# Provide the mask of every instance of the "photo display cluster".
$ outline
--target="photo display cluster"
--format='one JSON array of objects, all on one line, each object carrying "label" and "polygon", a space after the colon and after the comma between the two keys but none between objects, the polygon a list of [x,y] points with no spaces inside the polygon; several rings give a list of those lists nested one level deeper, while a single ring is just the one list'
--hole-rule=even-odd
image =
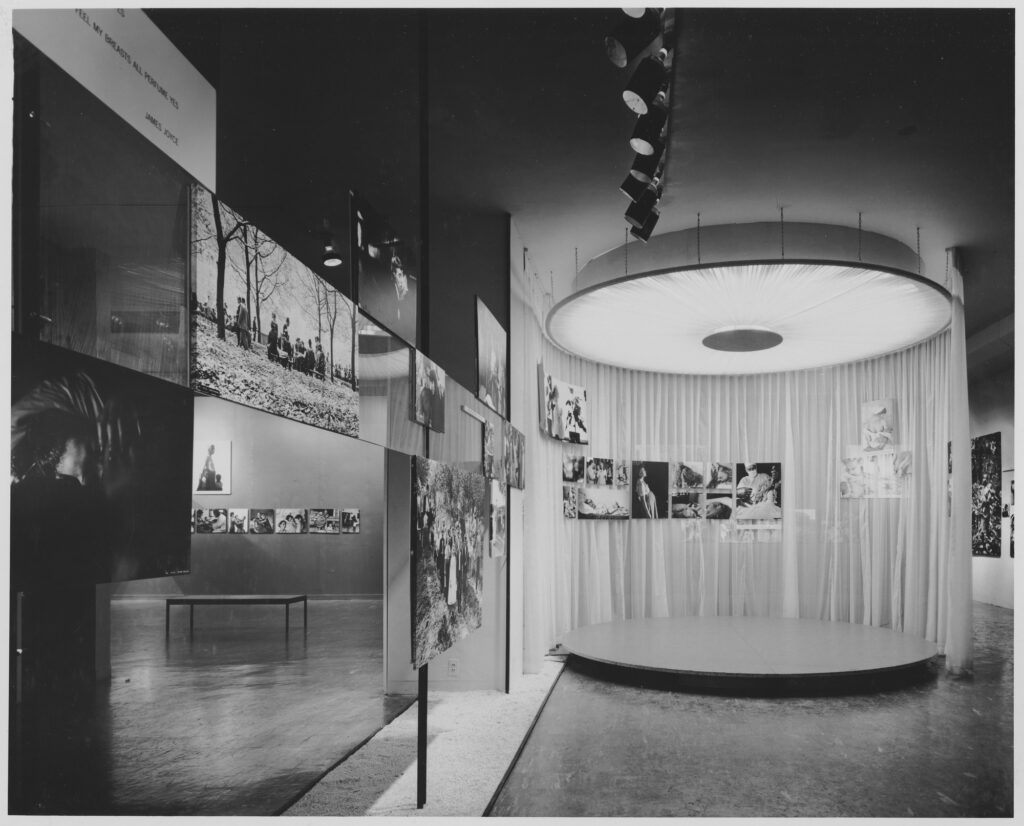
[{"label": "photo display cluster", "polygon": [[192,533],[200,534],[355,534],[360,532],[360,511],[356,509],[316,508],[200,508],[192,510]]}]

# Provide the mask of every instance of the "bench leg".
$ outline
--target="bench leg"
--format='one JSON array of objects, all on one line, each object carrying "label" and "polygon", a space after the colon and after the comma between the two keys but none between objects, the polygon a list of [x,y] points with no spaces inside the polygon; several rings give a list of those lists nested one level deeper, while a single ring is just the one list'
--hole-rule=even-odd
[{"label": "bench leg", "polygon": [[286,640],[289,636],[290,616],[290,603],[286,603],[286,622],[285,626],[286,634]]},{"label": "bench leg", "polygon": [[190,608],[189,628],[190,636],[190,642],[193,638],[194,634],[194,604],[190,604],[189,608]]},{"label": "bench leg", "polygon": [[169,625],[170,603],[168,602],[165,606],[165,640],[169,641]]},{"label": "bench leg", "polygon": [[305,596],[303,599],[304,612],[303,616],[304,624],[304,638],[308,633],[308,600]]}]

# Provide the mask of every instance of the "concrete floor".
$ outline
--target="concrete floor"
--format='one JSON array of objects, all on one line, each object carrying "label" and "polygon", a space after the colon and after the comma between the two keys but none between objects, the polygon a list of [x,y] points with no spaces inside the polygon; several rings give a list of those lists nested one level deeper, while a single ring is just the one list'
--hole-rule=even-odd
[{"label": "concrete floor", "polygon": [[284,809],[324,773],[412,701],[386,703],[383,694],[383,620],[381,600],[309,601],[309,634],[304,640],[300,620],[286,642],[282,606],[197,607],[194,642],[188,642],[188,610],[172,609],[170,641],[165,642],[163,600],[116,600],[112,607],[112,679],[92,701],[36,712],[29,706],[12,718],[12,812],[51,814],[182,815],[271,815]]},{"label": "concrete floor", "polygon": [[1013,611],[975,602],[975,669],[973,678],[953,678],[943,672],[919,685],[877,694],[806,698],[741,698],[661,691],[606,682],[565,669],[492,810],[493,816],[615,816],[900,817],[1013,816]]}]

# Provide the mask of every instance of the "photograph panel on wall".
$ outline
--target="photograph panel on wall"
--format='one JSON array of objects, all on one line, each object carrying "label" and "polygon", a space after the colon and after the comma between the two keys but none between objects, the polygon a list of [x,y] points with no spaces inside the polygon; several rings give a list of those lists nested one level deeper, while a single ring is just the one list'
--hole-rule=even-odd
[{"label": "photograph panel on wall", "polygon": [[736,487],[735,492],[735,518],[750,520],[782,519],[782,472],[780,463],[762,462],[736,463],[735,470]]},{"label": "photograph panel on wall", "polygon": [[489,420],[485,420],[482,426],[482,464],[484,477],[490,479],[496,478],[495,463],[495,437],[494,426]]},{"label": "photograph panel on wall", "polygon": [[1014,513],[1015,507],[1014,472],[1012,469],[1003,472],[1003,509],[1002,513],[1004,534],[1009,533],[1009,554],[1012,559],[1014,556]]},{"label": "photograph panel on wall", "polygon": [[339,510],[332,508],[328,509],[322,508],[308,508],[307,512],[308,523],[307,527],[310,534],[339,534],[341,518]]},{"label": "photograph panel on wall", "polygon": [[200,437],[194,441],[193,458],[193,493],[210,494],[231,494],[231,469],[232,465],[231,440],[210,440]]},{"label": "photograph panel on wall", "polygon": [[228,513],[227,509],[215,509],[206,508],[195,510],[195,522],[197,534],[220,534],[228,532]]},{"label": "photograph panel on wall", "polygon": [[391,334],[363,312],[359,312],[357,334],[356,385],[358,389],[360,439],[411,454],[424,437],[420,429],[410,425],[413,390],[410,349],[403,340]]},{"label": "photograph panel on wall", "polygon": [[706,467],[705,484],[705,489],[718,491],[727,490],[731,491],[733,487],[733,468],[730,463],[720,462],[708,462]]},{"label": "photograph panel on wall", "polygon": [[504,556],[507,540],[507,485],[493,478],[490,482],[490,557]]},{"label": "photograph panel on wall", "polygon": [[591,457],[586,460],[584,482],[587,486],[609,486],[613,485],[615,474],[615,464],[613,460],[604,458]]},{"label": "photograph panel on wall", "polygon": [[631,488],[631,463],[627,460],[614,460],[614,468],[613,481],[615,487]]},{"label": "photograph panel on wall", "polygon": [[417,307],[419,280],[419,241],[399,237],[384,216],[375,211],[365,197],[351,192],[350,211],[352,221],[351,244],[357,284],[358,303],[385,327],[414,347],[417,345],[418,323]]},{"label": "photograph panel on wall", "polygon": [[568,484],[562,484],[562,493],[563,515],[566,518],[576,519],[578,514],[577,497],[577,486]]},{"label": "photograph panel on wall", "polygon": [[507,397],[508,387],[507,362],[507,335],[505,330],[478,296],[476,301],[477,317],[477,346],[478,398],[502,417],[508,417]]},{"label": "photograph panel on wall", "polygon": [[577,514],[579,519],[630,519],[630,489],[610,487],[577,487]]},{"label": "photograph panel on wall", "polygon": [[508,421],[503,422],[504,450],[507,485],[521,490],[525,487],[525,435],[512,426]]},{"label": "photograph panel on wall", "polygon": [[446,372],[418,350],[410,350],[411,356],[412,391],[411,395],[412,419],[419,424],[425,425],[436,432],[443,433],[445,429],[445,406]]},{"label": "photograph panel on wall", "polygon": [[1002,470],[1001,433],[997,432],[973,438],[971,443],[972,519],[972,554],[976,556],[999,557],[1001,553]]},{"label": "photograph panel on wall", "polygon": [[709,519],[731,519],[734,511],[734,501],[731,493],[709,491],[705,496],[704,514],[704,518]]},{"label": "photograph panel on wall", "polygon": [[232,508],[228,510],[228,533],[237,534],[244,534],[248,533],[249,514],[249,509],[238,509]]},{"label": "photograph panel on wall", "polygon": [[121,581],[189,572],[190,564],[189,526],[186,512],[194,507],[191,496],[193,400],[185,387],[59,347],[12,336],[11,340],[11,582],[31,590],[43,582],[76,584]]},{"label": "photograph panel on wall", "polygon": [[701,493],[694,491],[671,493],[671,518],[698,519],[703,518],[703,503]]},{"label": "photograph panel on wall", "polygon": [[412,664],[419,667],[467,636],[482,624],[483,553],[488,538],[490,491],[487,481],[482,475],[469,472],[458,467],[415,456],[413,462],[412,520],[413,568],[412,586],[413,608]]},{"label": "photograph panel on wall", "polygon": [[692,491],[705,489],[705,462],[693,461],[680,461],[671,463],[670,470],[670,488],[672,495]]},{"label": "photograph panel on wall", "polygon": [[632,519],[667,518],[669,509],[668,482],[668,462],[652,461],[632,461]]},{"label": "photograph panel on wall", "polygon": [[341,532],[345,534],[355,534],[360,532],[360,511],[357,509],[343,509],[341,512]]},{"label": "photograph panel on wall", "polygon": [[861,406],[861,448],[866,452],[891,451],[895,449],[896,436],[895,431],[895,401],[892,397],[864,402]]},{"label": "photograph panel on wall", "polygon": [[307,532],[307,517],[305,509],[291,508],[277,508],[274,510],[275,528],[275,533],[280,534],[303,534]]},{"label": "photograph panel on wall", "polygon": [[868,494],[868,481],[864,468],[864,461],[859,452],[855,455],[847,455],[841,459],[840,474],[840,498],[866,498]]},{"label": "photograph panel on wall", "polygon": [[249,534],[273,534],[276,532],[275,509],[249,509]]},{"label": "photograph panel on wall", "polygon": [[587,406],[587,392],[585,388],[562,381],[545,372],[542,364],[538,364],[538,375],[540,386],[539,396],[541,404],[541,429],[549,437],[573,443],[589,444],[589,422]]},{"label": "photograph panel on wall", "polygon": [[562,459],[562,481],[568,483],[581,482],[584,477],[586,459],[583,455],[578,454],[564,453]]},{"label": "photograph panel on wall", "polygon": [[[221,397],[288,418],[350,436],[359,436],[359,402],[356,388],[354,342],[359,319],[356,305],[203,187],[196,185],[192,191],[192,349],[191,386],[195,392]],[[223,272],[217,261],[223,249]]]}]

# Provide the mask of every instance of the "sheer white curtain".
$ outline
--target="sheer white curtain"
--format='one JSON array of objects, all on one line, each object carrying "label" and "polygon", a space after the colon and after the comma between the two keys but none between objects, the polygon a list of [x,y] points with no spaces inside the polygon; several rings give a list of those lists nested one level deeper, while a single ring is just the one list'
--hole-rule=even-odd
[{"label": "sheer white curtain", "polygon": [[[538,423],[528,427],[526,508],[524,662],[530,671],[562,632],[578,626],[624,618],[693,615],[785,616],[844,621],[892,628],[933,640],[947,653],[947,667],[966,668],[970,666],[970,540],[962,531],[969,521],[969,476],[953,477],[954,518],[947,510],[947,441],[954,435],[954,470],[970,473],[966,444],[966,375],[961,304],[959,325],[913,348],[871,360],[831,368],[754,376],[722,377],[653,374],[608,367],[567,355],[542,336],[536,314],[530,318],[525,358],[563,381],[587,387],[591,444],[569,446],[541,435]],[[570,452],[614,459],[781,462],[783,467],[783,528],[781,541],[728,542],[718,521],[672,519],[611,522],[565,519],[562,514],[561,457]],[[912,453],[912,472],[899,499],[840,499],[841,460],[860,440],[861,403],[886,398],[896,399],[896,443]],[[539,384],[526,388],[539,423]]]}]

